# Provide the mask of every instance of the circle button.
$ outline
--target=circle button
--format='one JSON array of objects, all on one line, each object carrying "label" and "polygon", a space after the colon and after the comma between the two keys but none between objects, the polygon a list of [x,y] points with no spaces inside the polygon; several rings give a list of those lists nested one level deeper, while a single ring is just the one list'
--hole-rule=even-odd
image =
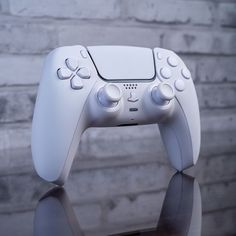
[{"label": "circle button", "polygon": [[168,79],[172,76],[172,72],[171,71],[168,67],[164,67],[160,69],[160,73],[163,78]]},{"label": "circle button", "polygon": [[183,68],[181,71],[182,76],[186,79],[190,79],[191,78],[191,74],[189,70],[187,68]]},{"label": "circle button", "polygon": [[183,80],[182,79],[178,79],[174,82],[176,83],[174,84],[176,89],[179,91],[183,91],[185,88],[185,84]]}]

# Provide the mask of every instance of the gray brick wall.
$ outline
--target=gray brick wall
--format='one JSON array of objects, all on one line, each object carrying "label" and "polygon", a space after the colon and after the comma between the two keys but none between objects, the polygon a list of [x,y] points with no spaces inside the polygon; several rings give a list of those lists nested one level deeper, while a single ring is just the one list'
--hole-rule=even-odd
[{"label": "gray brick wall", "polygon": [[[235,122],[236,118],[236,40],[236,2],[231,0],[226,1],[214,0],[170,0],[166,1],[154,0],[137,1],[131,0],[82,0],[70,1],[56,0],[52,1],[42,0],[39,5],[38,1],[26,0],[18,1],[12,0],[0,0],[0,129],[0,150],[30,148],[30,133],[32,116],[37,89],[41,74],[44,58],[49,51],[59,46],[79,44],[85,45],[118,44],[154,47],[158,46],[174,50],[184,59],[191,71],[195,82],[201,110],[202,133],[219,132],[224,132],[236,130]],[[158,150],[160,158],[165,155],[158,131],[155,126],[124,128],[111,129],[90,129],[83,136],[78,154],[79,158],[91,160],[85,166],[94,166],[98,158],[106,160],[110,158],[113,164],[116,160],[112,156],[120,157],[126,164],[142,159],[137,157],[154,153]],[[10,162],[3,156],[1,162],[6,164],[2,169],[10,168],[16,166],[14,161]],[[30,166],[28,160],[22,157],[21,166]],[[138,156],[131,161],[127,161],[126,155]]]},{"label": "gray brick wall", "polygon": [[[30,143],[29,135],[32,115],[37,88],[40,78],[44,57],[50,50],[59,46],[78,44],[88,45],[111,44],[124,44],[153,47],[158,46],[174,50],[182,56],[190,68],[195,80],[201,111],[203,132],[210,127],[215,131],[223,126],[229,130],[236,129],[235,123],[231,120],[235,120],[236,98],[236,33],[235,29],[236,23],[236,1],[173,0],[164,1],[154,0],[139,1],[131,0],[83,0],[71,1],[56,0],[52,1],[42,0],[39,5],[38,1],[26,0],[19,1],[11,0],[0,0],[0,66],[1,70],[0,79],[0,130],[2,134],[0,140],[0,148],[29,147]],[[83,150],[97,141],[101,131],[97,130],[90,130],[83,138]],[[129,130],[117,130],[117,142],[130,136]],[[134,129],[135,134],[140,129],[147,130],[147,138],[154,136],[147,127]],[[20,140],[10,135],[19,132]],[[222,124],[219,119],[224,119],[227,124]],[[132,135],[132,139],[139,139],[137,135]],[[212,125],[212,119],[215,115],[214,123]],[[137,154],[141,151],[137,148]]]},{"label": "gray brick wall", "polygon": [[[31,122],[35,99],[44,59],[47,53],[55,47],[78,44],[88,45],[116,44],[166,48],[176,51],[184,60],[191,70],[195,82],[201,110],[202,140],[201,156],[195,171],[202,186],[202,193],[206,195],[215,193],[217,186],[229,195],[235,189],[236,119],[236,0],[230,0],[135,0],[43,0],[39,2],[35,0],[0,0],[0,164],[0,184],[5,194],[17,193],[10,199],[0,204],[0,212],[23,211],[21,218],[30,218],[33,206],[26,205],[27,198],[35,201],[39,193],[37,188],[45,189],[34,173],[30,153],[30,136]],[[73,191],[73,186],[80,186],[80,192],[75,192],[72,201],[76,201],[76,196],[81,196],[77,203],[78,212],[85,206],[80,205],[85,195],[88,202],[88,208],[97,213],[90,228],[96,228],[104,210],[107,215],[107,221],[113,222],[117,211],[123,211],[126,207],[121,203],[127,201],[125,194],[138,195],[133,207],[144,198],[152,199],[153,195],[159,199],[163,198],[163,189],[173,171],[169,166],[159,133],[155,125],[120,128],[99,128],[87,130],[82,138],[68,186]],[[235,207],[235,201],[229,197],[228,202],[221,203],[220,198],[211,203],[203,202],[204,210],[204,232],[208,235],[212,235],[218,218],[223,211],[228,218],[236,214],[228,208]],[[114,211],[101,208],[95,200],[106,197],[109,192],[116,196],[118,204]],[[31,185],[32,180],[36,184],[29,194],[24,188],[20,189],[16,186]],[[231,224],[228,231],[222,226],[222,232],[229,233],[234,231]],[[19,175],[18,182],[14,183],[15,175]],[[146,214],[152,214],[152,209],[147,209]],[[126,186],[120,186],[125,178]],[[156,189],[161,191],[151,193]]]}]

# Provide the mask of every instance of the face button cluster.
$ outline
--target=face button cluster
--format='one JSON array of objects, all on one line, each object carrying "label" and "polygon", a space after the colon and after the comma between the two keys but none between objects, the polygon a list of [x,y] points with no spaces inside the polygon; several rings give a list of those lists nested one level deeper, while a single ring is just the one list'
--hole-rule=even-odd
[{"label": "face button cluster", "polygon": [[157,51],[155,56],[158,62],[159,73],[158,73],[163,82],[167,83],[174,87],[178,92],[180,92],[184,91],[186,86],[185,87],[186,81],[184,80],[187,80],[191,78],[191,74],[189,70],[183,65],[177,56],[173,55],[171,55],[165,56],[166,52],[158,51]]},{"label": "face button cluster", "polygon": [[83,79],[90,79],[91,74],[89,69],[86,67],[80,67],[78,62],[79,61],[73,58],[67,58],[65,61],[65,67],[62,67],[57,70],[57,74],[59,79],[64,80],[70,79],[72,89],[82,89],[83,87]]}]

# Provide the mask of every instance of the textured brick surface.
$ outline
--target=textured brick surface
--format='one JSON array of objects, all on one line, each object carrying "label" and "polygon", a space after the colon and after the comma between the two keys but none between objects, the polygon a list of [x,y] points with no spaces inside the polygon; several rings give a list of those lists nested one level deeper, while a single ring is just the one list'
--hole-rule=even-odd
[{"label": "textured brick surface", "polygon": [[51,1],[45,0],[40,1],[39,5],[37,0],[27,0],[19,1],[9,0],[9,10],[13,15],[28,16],[52,17],[65,18],[71,18],[94,19],[113,19],[119,17],[120,13],[120,5],[118,4],[119,0],[75,0],[77,1],[71,0],[67,1],[59,0],[55,0]]},{"label": "textured brick surface", "polygon": [[230,107],[235,108],[236,106],[235,100],[236,98],[236,83],[231,83],[233,84],[213,84],[209,85],[204,84],[197,86],[198,96],[200,99],[200,107],[207,109],[212,108],[221,108]]},{"label": "textured brick surface", "polygon": [[[30,126],[29,124],[19,123],[20,124],[15,124],[1,125],[0,134],[1,132],[0,139],[0,148],[3,152],[3,150],[7,150],[12,148],[16,148],[29,147],[30,145],[30,132],[31,134]],[[8,161],[6,157],[5,159],[7,161]]]},{"label": "textured brick surface", "polygon": [[172,23],[183,23],[204,24],[211,24],[212,20],[212,14],[211,10],[212,6],[210,2],[198,1],[189,1],[171,0],[167,1],[155,0],[149,0],[143,1],[129,0],[124,2],[126,3],[124,7],[125,11],[125,16],[129,18],[133,18],[141,21],[150,22],[155,21],[153,22]]},{"label": "textured brick surface", "polygon": [[[235,212],[235,208],[233,209],[226,209],[223,211],[210,212],[203,217],[202,224],[203,229],[202,231],[204,235],[209,235],[209,236],[213,235],[215,236],[230,235],[234,235],[235,233],[235,225],[234,220],[236,216]],[[222,222],[222,221],[222,217],[225,219],[229,219]]]},{"label": "textured brick surface", "polygon": [[236,66],[235,68],[236,62],[236,57],[216,57],[218,58],[212,57],[208,57],[210,58],[204,58],[204,60],[200,58],[194,62],[197,64],[197,76],[196,74],[197,80],[198,80],[202,82],[216,83],[220,82],[224,83],[229,82],[236,82]]},{"label": "textured brick surface", "polygon": [[187,31],[174,30],[172,31],[166,32],[163,38],[163,45],[165,48],[169,48],[178,52],[187,53],[194,53],[198,54],[199,53],[211,54],[236,55],[236,32],[226,32],[222,33],[220,32],[198,31],[189,30]]},{"label": "textured brick surface", "polygon": [[[3,234],[7,236],[13,235],[17,236],[26,235],[32,235],[33,233],[33,229],[32,224],[33,226],[34,220],[33,222],[34,212],[32,211],[28,212],[20,212],[16,214],[12,215],[13,214],[2,214],[0,215],[1,221],[1,231],[5,233]],[[23,224],[19,224],[19,222],[26,222]],[[12,226],[14,225],[15,227]]]},{"label": "textured brick surface", "polygon": [[27,92],[26,93],[26,89],[17,87],[18,88],[10,88],[7,92],[4,88],[0,93],[0,123],[18,122],[27,121],[31,121],[33,113],[33,109],[35,100],[36,93],[35,89],[33,89],[29,87]]},{"label": "textured brick surface", "polygon": [[18,53],[16,54],[23,53],[41,53],[46,52],[55,47],[56,42],[55,33],[52,27],[45,26],[41,25],[33,25],[29,23],[27,24],[19,24],[15,23],[6,24],[2,25],[0,22],[0,52],[5,53]]},{"label": "textured brick surface", "polygon": [[2,75],[1,76],[0,82],[0,86],[15,85],[29,85],[38,83],[40,79],[44,57],[42,56],[37,56],[13,55],[3,54],[1,55],[0,56],[0,66]]},{"label": "textured brick surface", "polygon": [[224,3],[220,4],[220,19],[221,23],[223,26],[236,27],[236,4],[235,2],[233,3]]},{"label": "textured brick surface", "polygon": [[4,13],[8,11],[8,7],[9,5],[8,0],[0,0],[0,12]]},{"label": "textured brick surface", "polygon": [[86,24],[82,23],[79,25],[74,24],[70,25],[66,25],[58,26],[57,31],[58,29],[59,44],[60,46],[65,45],[73,45],[77,44],[88,45],[106,45],[104,44],[113,45],[131,45],[138,46],[151,47],[160,46],[160,42],[161,34],[158,30],[153,30],[153,28],[141,27],[134,27],[122,25],[113,27],[109,24]]}]

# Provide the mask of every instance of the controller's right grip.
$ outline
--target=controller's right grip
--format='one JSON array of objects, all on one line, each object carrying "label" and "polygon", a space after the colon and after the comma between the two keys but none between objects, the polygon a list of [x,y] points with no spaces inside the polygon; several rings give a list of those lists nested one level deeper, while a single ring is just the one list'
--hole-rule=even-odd
[{"label": "controller's right grip", "polygon": [[166,120],[162,123],[159,124],[159,127],[163,142],[165,146],[171,163],[173,167],[179,171],[181,171],[196,164],[198,158],[200,147],[200,121],[198,108],[195,107],[196,110],[191,112],[195,113],[194,118],[187,115],[186,114],[176,98],[175,99],[175,106],[173,114]]}]

